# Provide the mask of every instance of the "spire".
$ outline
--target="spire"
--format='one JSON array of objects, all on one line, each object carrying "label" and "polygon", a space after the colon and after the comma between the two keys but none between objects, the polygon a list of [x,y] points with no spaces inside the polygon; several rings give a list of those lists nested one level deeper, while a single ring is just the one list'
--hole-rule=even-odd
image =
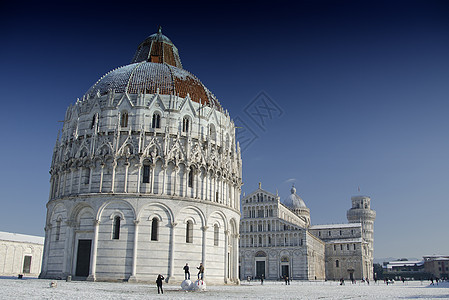
[{"label": "spire", "polygon": [[162,34],[162,26],[159,26],[158,30],[158,34]]},{"label": "spire", "polygon": [[261,182],[259,182],[259,189],[261,189]]}]

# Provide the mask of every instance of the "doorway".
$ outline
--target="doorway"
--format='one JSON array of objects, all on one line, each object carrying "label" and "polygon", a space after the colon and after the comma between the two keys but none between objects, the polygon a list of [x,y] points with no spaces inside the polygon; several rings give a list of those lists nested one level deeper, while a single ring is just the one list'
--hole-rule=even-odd
[{"label": "doorway", "polygon": [[260,279],[263,274],[265,278],[265,261],[256,261],[256,279]]},{"label": "doorway", "polygon": [[30,273],[31,265],[32,256],[25,256],[24,258],[23,269],[23,273]]},{"label": "doorway", "polygon": [[282,278],[285,278],[286,276],[290,277],[289,272],[289,265],[282,265],[281,268],[282,266],[281,272],[282,270]]},{"label": "doorway", "polygon": [[76,265],[76,269],[75,276],[83,277],[87,277],[89,275],[90,267],[91,246],[92,240],[78,240],[78,247]]}]

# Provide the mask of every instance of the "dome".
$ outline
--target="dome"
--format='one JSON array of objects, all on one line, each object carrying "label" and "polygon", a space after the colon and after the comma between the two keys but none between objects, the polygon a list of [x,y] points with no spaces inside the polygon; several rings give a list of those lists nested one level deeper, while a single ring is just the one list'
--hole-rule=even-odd
[{"label": "dome", "polygon": [[192,101],[218,108],[222,108],[216,98],[202,83],[196,76],[183,69],[178,53],[177,49],[170,40],[170,39],[161,33],[161,27],[157,33],[151,35],[139,45],[131,64],[114,69],[103,76],[86,92],[85,96],[92,97],[99,94],[104,95],[111,91],[118,93],[138,94],[139,93],[152,94],[175,95],[184,98],[189,95]]},{"label": "dome", "polygon": [[118,93],[125,93],[134,94],[141,93],[152,94],[177,95],[185,99],[188,93],[193,102],[219,107],[221,106],[215,97],[202,83],[198,78],[186,70],[172,66],[166,63],[157,63],[143,62],[130,64],[113,70],[103,76],[87,91],[86,95],[93,97],[99,92],[101,96],[112,90]]},{"label": "dome", "polygon": [[300,209],[307,208],[304,201],[296,194],[296,190],[294,186],[293,186],[291,190],[291,194],[284,200],[284,205],[285,205],[290,208],[295,209]]}]

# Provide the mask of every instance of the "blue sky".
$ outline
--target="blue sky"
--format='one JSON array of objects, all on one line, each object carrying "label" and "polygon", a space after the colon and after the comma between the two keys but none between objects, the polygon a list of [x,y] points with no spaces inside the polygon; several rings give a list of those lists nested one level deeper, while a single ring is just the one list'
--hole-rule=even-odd
[{"label": "blue sky", "polygon": [[[183,66],[202,80],[234,118],[243,121],[255,138],[243,152],[244,192],[251,193],[262,181],[262,188],[272,192],[279,190],[280,198],[286,198],[293,183],[311,211],[312,224],[346,222],[346,210],[350,208],[350,197],[359,193],[371,196],[373,209],[377,212],[375,227],[375,257],[420,257],[426,254],[449,254],[449,235],[446,229],[449,210],[449,83],[449,3],[445,1],[319,1],[297,1],[295,5],[280,0],[274,4],[227,2],[139,4],[124,3],[120,5],[71,1],[58,4],[8,3],[0,5],[0,53],[2,105],[0,192],[3,213],[0,230],[37,235],[43,235],[49,188],[49,173],[52,151],[66,108],[84,94],[93,83],[109,70],[129,63],[139,43],[163,25],[162,30],[178,47]],[[279,108],[260,128],[246,113],[258,99],[261,91]]]}]

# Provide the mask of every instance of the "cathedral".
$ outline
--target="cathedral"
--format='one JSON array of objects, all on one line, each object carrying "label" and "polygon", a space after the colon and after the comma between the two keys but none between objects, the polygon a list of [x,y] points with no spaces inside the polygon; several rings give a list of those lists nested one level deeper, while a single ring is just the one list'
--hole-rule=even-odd
[{"label": "cathedral", "polygon": [[47,208],[44,253],[40,278],[74,278],[96,281],[154,281],[158,274],[163,274],[169,282],[181,282],[184,278],[183,267],[187,262],[193,269],[201,263],[205,266],[205,280],[211,284],[238,283],[238,247],[240,216],[240,197],[242,182],[242,164],[240,148],[235,136],[235,126],[230,116],[210,90],[206,88],[198,78],[183,68],[177,47],[160,30],[140,43],[130,64],[116,68],[102,76],[83,96],[67,109],[62,129],[54,147],[50,173],[51,188]]},{"label": "cathedral", "polygon": [[340,224],[311,225],[310,212],[302,198],[297,195],[295,187],[292,187],[290,195],[281,203],[279,195],[263,190],[259,182],[259,188],[242,199],[242,215],[240,223],[240,248],[239,267],[241,279],[252,278],[278,279],[288,277],[295,280],[343,280],[373,279],[373,227],[376,214],[370,207],[370,198],[366,196],[355,196],[351,198],[352,206],[347,212],[348,223]]}]

